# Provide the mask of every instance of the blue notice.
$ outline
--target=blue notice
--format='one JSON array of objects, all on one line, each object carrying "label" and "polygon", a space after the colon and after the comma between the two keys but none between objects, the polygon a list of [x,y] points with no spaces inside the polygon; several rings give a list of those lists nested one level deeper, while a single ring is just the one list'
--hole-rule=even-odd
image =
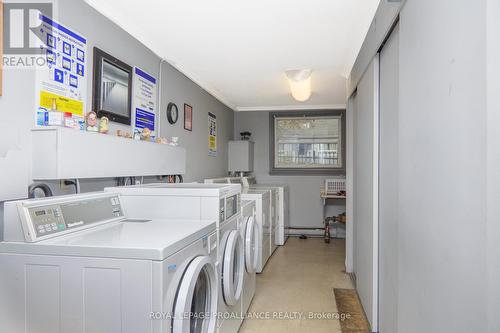
[{"label": "blue notice", "polygon": [[147,128],[154,132],[155,129],[155,117],[154,113],[149,112],[138,108],[136,108],[135,123],[135,127],[138,128]]}]

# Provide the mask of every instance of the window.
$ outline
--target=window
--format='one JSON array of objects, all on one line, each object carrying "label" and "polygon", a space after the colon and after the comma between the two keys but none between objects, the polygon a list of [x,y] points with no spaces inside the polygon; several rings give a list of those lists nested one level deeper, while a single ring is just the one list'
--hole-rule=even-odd
[{"label": "window", "polygon": [[327,174],[344,172],[344,122],[343,111],[335,112],[315,112],[295,114],[272,113],[271,122],[272,151],[271,160],[271,173],[276,174],[285,173],[304,173]]}]

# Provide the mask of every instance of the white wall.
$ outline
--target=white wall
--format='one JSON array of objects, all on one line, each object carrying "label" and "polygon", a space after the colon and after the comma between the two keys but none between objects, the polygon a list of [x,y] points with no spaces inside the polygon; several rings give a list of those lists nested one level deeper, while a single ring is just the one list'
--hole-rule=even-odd
[{"label": "white wall", "polygon": [[398,332],[410,333],[425,332],[487,332],[486,257],[486,142],[487,119],[486,108],[486,14],[485,1],[445,0],[408,0],[401,12],[400,25],[399,153],[399,269]]},{"label": "white wall", "polygon": [[497,125],[500,124],[500,99],[498,98],[500,90],[500,47],[500,1],[496,0],[487,0],[487,7],[487,128],[487,223],[486,230],[487,238],[488,296],[488,328],[487,333],[500,332],[500,245],[500,204],[500,132]]},{"label": "white wall", "polygon": [[397,317],[398,309],[397,305],[398,293],[398,262],[399,186],[399,100],[398,96],[399,84],[399,27],[396,27],[380,53],[380,135],[379,214],[379,331],[386,333],[397,333]]},{"label": "white wall", "polygon": [[[499,24],[500,6],[499,1],[406,0],[399,17],[399,48],[392,39],[382,51],[381,85],[396,89],[395,80],[400,81],[394,96],[381,95],[380,198],[380,299],[381,332],[499,332],[500,288],[500,251],[499,202],[500,196],[500,135],[498,129],[500,105],[498,101],[500,60]],[[399,51],[399,68],[387,68]],[[357,177],[354,182],[368,184],[370,180]],[[356,236],[361,223],[355,214]],[[356,252],[356,267],[366,266],[357,262],[362,256]],[[394,99],[398,94],[400,99],[395,110]],[[355,73],[365,72],[360,67]],[[356,95],[358,99],[362,82]],[[361,286],[360,296],[365,293]]]},{"label": "white wall", "polygon": [[354,126],[354,224],[355,263],[356,286],[368,320],[375,332],[377,325],[377,307],[376,284],[377,276],[376,272],[377,262],[374,258],[378,254],[374,250],[377,246],[376,222],[377,218],[374,191],[377,185],[377,180],[374,176],[374,172],[377,167],[374,162],[375,142],[374,138],[377,134],[375,130],[377,106],[378,82],[378,59],[374,59],[369,66],[359,83],[355,97]]}]

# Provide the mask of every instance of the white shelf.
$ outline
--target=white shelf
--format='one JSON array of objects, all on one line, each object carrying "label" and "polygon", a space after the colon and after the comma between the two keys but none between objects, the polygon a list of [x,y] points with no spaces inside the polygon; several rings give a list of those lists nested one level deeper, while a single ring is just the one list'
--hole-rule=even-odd
[{"label": "white shelf", "polygon": [[88,132],[65,128],[48,127],[32,129],[33,152],[32,157],[32,179],[39,180],[99,178],[137,176],[171,175],[185,174],[186,166],[186,152],[184,148],[128,139],[115,136]]}]

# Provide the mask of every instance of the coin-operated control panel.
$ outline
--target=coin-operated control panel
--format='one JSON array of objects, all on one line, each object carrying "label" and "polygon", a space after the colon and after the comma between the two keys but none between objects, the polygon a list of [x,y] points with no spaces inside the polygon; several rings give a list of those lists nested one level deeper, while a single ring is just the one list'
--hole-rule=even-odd
[{"label": "coin-operated control panel", "polygon": [[107,194],[109,195],[89,196],[73,196],[66,199],[37,201],[29,201],[21,202],[18,207],[20,211],[26,242],[33,242],[49,238],[78,230],[87,228],[91,226],[120,219],[124,217],[123,211],[118,194]]}]

